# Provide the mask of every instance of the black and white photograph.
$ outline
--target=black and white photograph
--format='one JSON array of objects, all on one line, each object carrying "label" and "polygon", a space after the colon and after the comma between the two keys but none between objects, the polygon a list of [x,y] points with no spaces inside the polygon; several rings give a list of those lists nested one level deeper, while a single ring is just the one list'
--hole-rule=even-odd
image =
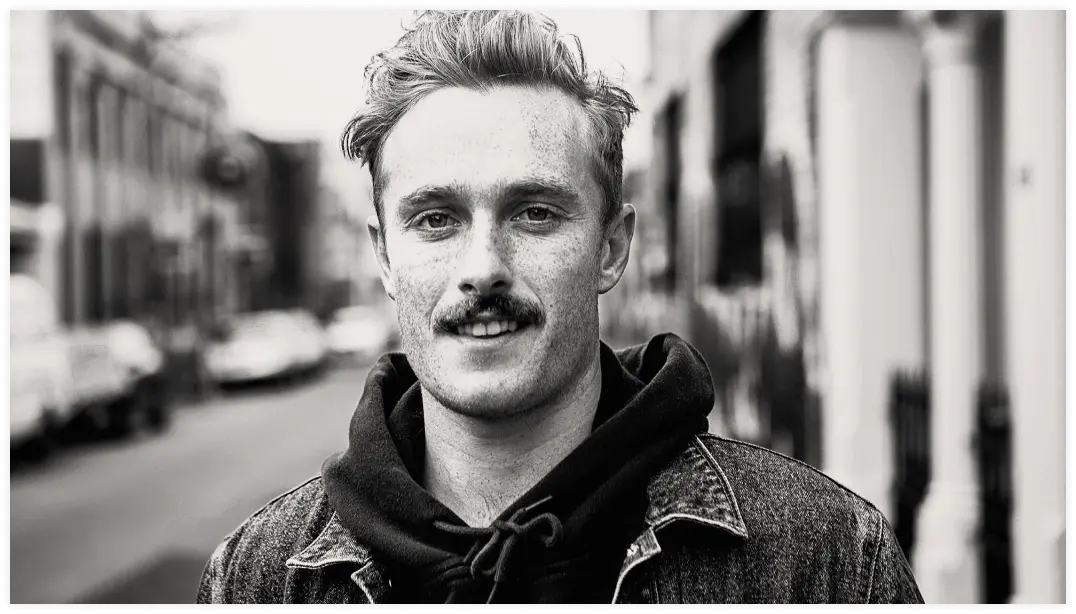
[{"label": "black and white photograph", "polygon": [[8,11],[9,56],[10,604],[1065,604],[1066,598],[1066,56],[1066,10],[656,10],[599,8],[399,10],[390,7],[42,10],[28,4]]}]

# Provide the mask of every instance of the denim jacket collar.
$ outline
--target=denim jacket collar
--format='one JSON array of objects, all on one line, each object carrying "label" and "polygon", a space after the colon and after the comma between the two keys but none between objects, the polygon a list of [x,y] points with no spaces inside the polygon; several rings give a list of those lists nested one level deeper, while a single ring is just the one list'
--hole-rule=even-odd
[{"label": "denim jacket collar", "polygon": [[[649,505],[646,515],[647,528],[628,549],[614,592],[614,602],[627,571],[662,551],[655,535],[657,531],[675,521],[688,521],[725,531],[744,539],[749,536],[732,488],[724,472],[702,440],[710,435],[701,435],[694,438],[686,450],[663,470],[653,477],[648,486]],[[287,567],[314,569],[340,563],[353,563],[360,567],[352,576],[371,602],[378,602],[390,585],[383,569],[374,559],[369,549],[356,541],[334,513],[323,531],[309,546],[286,562]]]},{"label": "denim jacket collar", "polygon": [[675,521],[688,521],[728,532],[745,540],[749,537],[732,487],[724,472],[702,440],[705,435],[695,437],[691,444],[679,457],[653,478],[648,486],[649,507],[646,515],[647,529],[630,545],[619,573],[612,600],[615,604],[627,573],[633,568],[662,552],[655,532]]}]

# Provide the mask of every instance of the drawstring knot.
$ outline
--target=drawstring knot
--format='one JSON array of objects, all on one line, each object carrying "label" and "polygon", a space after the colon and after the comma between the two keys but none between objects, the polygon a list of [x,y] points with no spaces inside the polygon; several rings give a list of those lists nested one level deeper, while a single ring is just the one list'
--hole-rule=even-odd
[{"label": "drawstring knot", "polygon": [[[473,579],[493,578],[493,585],[486,603],[491,603],[505,576],[510,557],[515,547],[521,539],[536,538],[546,549],[554,546],[561,538],[563,530],[560,520],[552,513],[546,512],[533,517],[524,522],[523,520],[532,510],[552,499],[548,497],[517,511],[507,520],[494,520],[489,527],[481,528],[454,525],[438,520],[433,522],[435,527],[448,533],[476,538],[476,542],[464,559],[464,563],[468,565]],[[455,592],[453,590],[448,602],[452,602]],[[482,538],[487,538],[483,544]]]}]

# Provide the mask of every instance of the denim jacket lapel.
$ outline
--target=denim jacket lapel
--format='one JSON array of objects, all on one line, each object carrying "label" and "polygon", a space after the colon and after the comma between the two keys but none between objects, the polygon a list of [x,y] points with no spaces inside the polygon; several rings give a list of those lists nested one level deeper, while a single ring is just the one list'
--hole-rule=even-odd
[{"label": "denim jacket lapel", "polygon": [[351,533],[340,523],[338,516],[334,513],[325,528],[315,540],[301,552],[286,561],[286,566],[290,568],[317,569],[338,563],[352,563],[360,566],[351,576],[352,581],[361,589],[370,603],[378,603],[392,586],[382,565],[373,560],[370,550],[355,540]]}]

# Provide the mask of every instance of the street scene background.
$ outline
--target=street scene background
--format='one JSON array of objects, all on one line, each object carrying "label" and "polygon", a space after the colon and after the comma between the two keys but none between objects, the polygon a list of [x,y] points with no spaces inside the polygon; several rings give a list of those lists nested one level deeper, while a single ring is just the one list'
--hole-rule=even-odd
[{"label": "street scene background", "polygon": [[[603,340],[618,348],[672,330],[705,355],[718,396],[709,422],[714,433],[763,445],[816,467],[876,505],[893,525],[928,603],[1065,602],[1064,236],[1065,14],[1031,11],[549,11],[562,31],[580,36],[590,66],[627,86],[641,110],[625,137],[625,197],[639,212],[629,268],[619,285],[600,299]],[[394,44],[412,12],[15,11],[10,13],[11,599],[13,603],[191,603],[205,562],[222,537],[269,500],[319,473],[323,459],[347,445],[347,427],[370,363],[398,345],[394,310],[381,285],[364,223],[373,212],[368,171],[342,158],[339,133],[364,100],[363,69],[373,54]]]}]

